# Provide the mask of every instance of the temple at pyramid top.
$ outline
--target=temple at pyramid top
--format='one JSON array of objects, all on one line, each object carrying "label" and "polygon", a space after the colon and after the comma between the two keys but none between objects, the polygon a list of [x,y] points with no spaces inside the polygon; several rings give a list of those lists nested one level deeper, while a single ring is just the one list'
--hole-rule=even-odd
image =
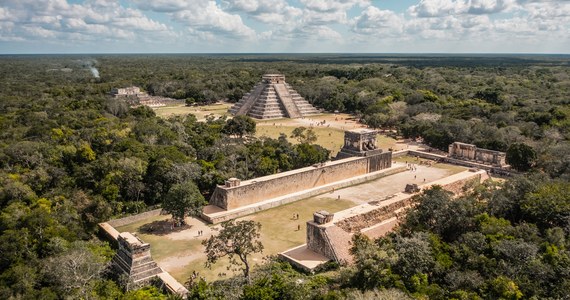
[{"label": "temple at pyramid top", "polygon": [[262,78],[261,82],[255,85],[250,92],[244,95],[242,99],[232,106],[229,112],[235,115],[246,115],[251,117],[260,119],[281,118],[297,118],[310,115],[318,114],[320,112],[295,91],[290,85],[285,82],[285,76],[280,74],[264,74]]}]

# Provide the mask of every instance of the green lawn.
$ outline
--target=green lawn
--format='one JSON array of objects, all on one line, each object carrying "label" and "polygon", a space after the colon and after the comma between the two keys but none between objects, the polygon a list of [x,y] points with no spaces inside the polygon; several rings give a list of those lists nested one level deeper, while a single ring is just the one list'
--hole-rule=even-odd
[{"label": "green lawn", "polygon": [[[334,156],[339,151],[343,144],[344,138],[344,131],[336,128],[318,127],[313,129],[318,138],[315,144],[318,144],[331,151],[331,155]],[[264,125],[256,127],[256,137],[263,137],[278,138],[281,133],[286,134],[289,141],[295,144],[299,142],[295,139],[290,137],[293,130],[302,125],[294,126],[269,126]],[[277,121],[276,124],[283,123],[287,124],[292,122],[285,122]]]},{"label": "green lawn", "polygon": [[216,116],[229,115],[228,110],[232,105],[228,103],[218,103],[210,105],[202,106],[186,106],[183,104],[174,105],[155,108],[154,110],[157,116],[163,117],[167,117],[179,115],[183,115],[194,114],[198,120],[203,120],[208,115],[212,114]]},{"label": "green lawn", "polygon": [[[254,220],[262,224],[261,239],[265,248],[263,252],[252,257],[253,263],[262,263],[264,256],[273,255],[306,242],[306,222],[312,219],[312,213],[323,209],[333,213],[352,207],[356,204],[348,200],[338,200],[330,198],[309,198],[241,218],[240,220]],[[203,252],[204,248],[198,238],[184,239],[172,239],[165,235],[144,234],[138,231],[141,226],[155,221],[169,218],[171,216],[156,216],[139,222],[116,228],[120,232],[135,232],[143,241],[151,244],[151,254],[156,261],[179,260],[180,266],[175,263],[175,267],[170,267],[169,273],[182,283],[195,271],[209,280],[215,280],[221,278],[217,275],[224,272],[229,276],[235,272],[227,269],[227,259],[223,259],[209,269],[205,268],[206,257]],[[292,220],[293,214],[299,214],[299,220]],[[296,230],[299,225],[301,230]],[[236,274],[241,274],[239,269]]]},{"label": "green lawn", "polygon": [[[312,127],[317,136],[317,140],[315,143],[331,151],[331,155],[333,158],[344,144],[344,130],[332,127]],[[290,137],[293,130],[302,125],[295,124],[294,121],[283,119],[274,121],[275,125],[258,125],[256,128],[256,137],[263,137],[278,138],[281,133],[285,133],[290,143],[299,143],[296,139]],[[395,146],[397,141],[394,139],[385,135],[378,134],[377,139],[377,146],[381,149],[386,150]],[[268,123],[267,121],[263,121],[263,123]]]},{"label": "green lawn", "polygon": [[[252,260],[255,264],[263,262],[263,258],[269,255],[275,255],[290,248],[306,243],[306,222],[312,219],[313,213],[320,210],[326,210],[333,213],[352,207],[356,204],[351,201],[331,199],[320,199],[310,198],[308,199],[299,201],[261,212],[238,219],[241,220],[254,220],[261,223],[261,240],[264,246],[264,253],[253,255]],[[214,280],[219,279],[218,273],[225,273],[229,276],[234,272],[227,270],[227,259],[223,259],[210,269],[205,268],[204,264],[206,260],[205,255],[200,257],[192,261],[188,266],[171,271],[171,275],[180,281],[185,280],[191,275],[194,270],[198,272],[209,280]],[[292,220],[293,214],[299,214],[299,220]],[[238,270],[234,273],[237,275],[242,271]],[[301,230],[296,230],[299,224]],[[203,246],[199,247],[203,252]]]},{"label": "green lawn", "polygon": [[[446,170],[450,170],[450,174],[453,174],[461,172],[467,170],[467,168],[462,166],[449,164],[445,163],[435,163],[437,164],[433,164],[433,167],[440,169]],[[397,158],[393,158],[394,161],[399,162],[406,162],[410,163],[419,164],[419,160],[416,160],[416,157],[405,155],[407,156],[402,156]],[[425,161],[428,159],[421,159],[422,158],[419,159]]]}]

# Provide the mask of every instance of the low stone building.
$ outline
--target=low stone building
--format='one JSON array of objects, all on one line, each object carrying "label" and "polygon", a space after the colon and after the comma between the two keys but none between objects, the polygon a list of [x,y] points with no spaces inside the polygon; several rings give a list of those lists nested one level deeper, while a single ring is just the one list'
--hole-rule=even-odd
[{"label": "low stone building", "polygon": [[498,167],[503,167],[507,166],[505,159],[506,159],[506,153],[498,151],[491,150],[478,148],[478,147],[472,144],[468,144],[459,142],[455,142],[449,146],[449,151],[448,156],[452,158],[467,160],[490,165]]},{"label": "low stone building", "polygon": [[344,144],[339,153],[337,154],[336,159],[340,159],[344,158],[357,156],[358,157],[370,156],[378,154],[382,152],[382,150],[377,148],[376,138],[378,133],[374,130],[363,128],[357,129],[345,131],[344,138]]},{"label": "low stone building", "polygon": [[130,86],[132,87],[118,88],[114,88],[111,90],[111,94],[113,97],[128,96],[140,96],[145,95],[147,94],[143,92],[142,93],[140,88],[135,86]]}]

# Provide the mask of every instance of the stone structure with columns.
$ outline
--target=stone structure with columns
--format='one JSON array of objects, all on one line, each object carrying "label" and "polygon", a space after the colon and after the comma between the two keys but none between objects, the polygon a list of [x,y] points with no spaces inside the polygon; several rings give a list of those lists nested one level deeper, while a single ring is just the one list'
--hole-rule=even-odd
[{"label": "stone structure with columns", "polygon": [[374,130],[363,128],[345,131],[344,140],[344,145],[341,149],[339,153],[337,154],[336,159],[340,159],[354,156],[359,157],[370,156],[378,154],[382,152],[382,150],[377,148],[376,139],[378,133]]},{"label": "stone structure with columns", "polygon": [[449,151],[448,156],[452,158],[461,159],[480,163],[490,165],[497,167],[503,167],[507,166],[505,161],[506,157],[506,153],[492,150],[484,149],[479,148],[475,145],[458,142],[455,142],[449,145]]}]

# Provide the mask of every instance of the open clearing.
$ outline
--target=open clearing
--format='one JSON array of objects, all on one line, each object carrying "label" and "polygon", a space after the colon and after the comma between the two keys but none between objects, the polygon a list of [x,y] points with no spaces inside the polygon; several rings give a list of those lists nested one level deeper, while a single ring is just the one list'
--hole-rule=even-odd
[{"label": "open clearing", "polygon": [[[293,130],[298,127],[312,128],[316,134],[318,139],[316,143],[331,151],[331,157],[335,156],[343,145],[344,141],[344,131],[359,128],[366,128],[366,126],[359,123],[347,114],[335,114],[329,113],[295,119],[281,119],[255,120],[257,124],[255,137],[267,137],[277,139],[282,132],[291,143],[299,143],[296,139],[290,137]],[[154,108],[155,113],[161,117],[168,117],[182,115],[194,114],[199,121],[204,121],[209,114],[215,117],[227,116],[232,117],[227,110],[233,105],[230,103],[222,102],[205,106],[185,106],[184,104]],[[378,147],[384,150],[398,148],[398,141],[385,135],[379,134],[377,138]]]},{"label": "open clearing", "polygon": [[170,106],[166,106],[154,108],[156,115],[162,117],[169,117],[173,116],[182,115],[194,114],[199,121],[205,120],[207,115],[212,115],[216,117],[227,115],[229,116],[228,110],[232,104],[228,103],[221,102],[210,105],[202,106],[186,106],[183,104],[179,104]]},{"label": "open clearing", "polygon": [[[209,280],[219,279],[218,274],[224,273],[230,276],[234,273],[227,270],[227,258],[222,259],[210,269],[205,268],[206,259],[201,241],[206,239],[221,228],[220,225],[206,225],[202,221],[192,218],[187,218],[187,222],[191,227],[185,230],[164,235],[145,234],[139,231],[141,226],[159,220],[169,219],[170,215],[153,217],[131,224],[115,228],[120,232],[133,232],[145,242],[151,244],[151,255],[161,267],[182,283],[187,280],[194,270]],[[295,246],[305,243],[306,233],[306,221],[312,219],[313,212],[324,209],[331,212],[335,212],[349,208],[355,205],[353,201],[344,200],[338,201],[331,198],[310,198],[271,209],[238,219],[239,220],[254,220],[262,224],[261,235],[261,240],[265,248],[263,253],[253,256],[253,262],[261,262],[265,256],[273,255]],[[299,220],[293,220],[293,214],[299,214]],[[197,235],[198,230],[205,232],[201,237]]]},{"label": "open clearing", "polygon": [[[296,139],[291,137],[292,131],[299,127],[312,128],[317,136],[317,144],[331,151],[331,155],[333,158],[344,144],[344,132],[348,130],[367,127],[353,120],[351,116],[347,114],[322,114],[303,118],[291,119],[256,120],[257,125],[256,130],[256,137],[264,137],[277,138],[283,133],[291,143],[299,143]],[[385,150],[396,147],[398,141],[385,135],[379,134],[377,137],[377,146],[381,149]]]}]

